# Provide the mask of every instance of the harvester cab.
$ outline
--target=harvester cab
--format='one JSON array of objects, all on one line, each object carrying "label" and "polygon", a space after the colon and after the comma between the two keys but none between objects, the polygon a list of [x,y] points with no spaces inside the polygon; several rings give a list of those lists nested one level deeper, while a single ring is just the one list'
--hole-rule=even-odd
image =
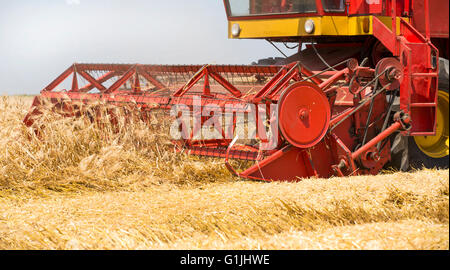
[{"label": "harvester cab", "polygon": [[[156,109],[170,112],[179,133],[174,140],[174,144],[194,155],[224,158],[225,164],[232,173],[245,178],[269,181],[297,181],[303,178],[375,174],[389,164],[405,170],[411,166],[448,167],[449,142],[448,131],[448,1],[368,0],[224,0],[229,26],[228,36],[232,39],[267,39],[272,45],[283,44],[297,51],[290,56],[277,60],[270,65],[166,65],[74,64],[48,85],[34,101],[25,123],[31,127],[40,115],[44,103],[54,104],[55,112],[70,116],[80,115],[83,105],[97,106],[99,101],[119,107],[132,106],[144,115],[152,114]],[[252,165],[238,173],[228,159],[237,159],[253,161]],[[71,88],[61,90],[56,87],[71,76]]]}]

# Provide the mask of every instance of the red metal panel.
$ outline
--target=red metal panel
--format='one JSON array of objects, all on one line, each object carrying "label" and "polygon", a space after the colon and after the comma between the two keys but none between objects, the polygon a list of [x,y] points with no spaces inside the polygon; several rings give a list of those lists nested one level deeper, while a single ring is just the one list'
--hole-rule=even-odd
[{"label": "red metal panel", "polygon": [[307,168],[309,161],[305,160],[305,156],[302,154],[303,150],[295,147],[287,146],[264,160],[257,163],[239,175],[252,179],[270,181],[299,181],[303,178],[307,178],[313,176]]},{"label": "red metal panel", "polygon": [[395,54],[393,55],[398,55],[398,51],[396,49],[396,44],[397,42],[393,35],[392,31],[384,24],[377,18],[373,18],[373,33],[376,38],[389,50]]},{"label": "red metal panel", "polygon": [[[449,0],[412,0],[412,12],[413,10],[412,24],[418,31],[424,35],[426,35],[426,18],[428,13],[430,21],[430,33],[431,37],[449,38]],[[426,10],[425,5],[425,1],[429,1],[429,11]]]},{"label": "red metal panel", "polygon": [[359,14],[357,15],[374,14],[382,14],[383,10],[383,1],[386,1],[384,0],[352,0],[350,1],[349,10],[349,15],[354,15]]}]

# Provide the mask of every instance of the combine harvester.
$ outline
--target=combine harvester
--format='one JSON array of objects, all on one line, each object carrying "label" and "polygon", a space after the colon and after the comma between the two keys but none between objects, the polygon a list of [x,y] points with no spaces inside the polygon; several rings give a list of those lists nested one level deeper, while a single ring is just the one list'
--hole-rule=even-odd
[{"label": "combine harvester", "polygon": [[[375,174],[389,164],[404,170],[413,166],[440,167],[448,168],[449,142],[449,100],[448,87],[449,27],[448,22],[449,4],[446,0],[224,0],[229,27],[229,39],[265,39],[276,47],[276,43],[299,49],[295,54],[284,59],[271,59],[259,62],[272,65],[175,65],[105,64],[74,64],[44,89],[34,102],[24,122],[30,127],[41,114],[44,103],[53,104],[54,111],[69,116],[82,115],[85,105],[105,104],[125,109],[134,108],[142,112],[143,117],[161,110],[172,113],[178,122],[182,137],[173,141],[191,154],[223,158],[230,171],[244,178],[270,181],[285,180],[294,181],[310,177],[324,177]],[[236,136],[240,122],[236,116],[240,113],[252,114],[255,121],[254,138],[244,142]],[[239,173],[228,163],[229,158],[254,161],[253,165]],[[220,136],[208,139],[197,135],[205,126],[218,132]],[[183,114],[186,110],[200,121],[191,129],[184,129],[192,120],[183,120]],[[65,80],[69,80],[70,90],[56,90]]]}]

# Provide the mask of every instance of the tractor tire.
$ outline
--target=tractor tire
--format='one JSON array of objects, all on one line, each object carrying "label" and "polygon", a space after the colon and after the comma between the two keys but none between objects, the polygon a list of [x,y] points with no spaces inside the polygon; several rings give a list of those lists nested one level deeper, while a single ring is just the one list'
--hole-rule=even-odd
[{"label": "tractor tire", "polygon": [[[422,147],[420,146],[425,137],[405,137],[400,134],[396,134],[392,141],[391,157],[392,159],[390,166],[402,171],[407,171],[408,169],[435,168],[445,169],[449,168],[449,144],[448,140],[449,132],[449,63],[447,59],[440,58],[438,88],[439,92],[438,99],[438,110],[441,115],[441,121],[438,120],[438,125],[443,125],[443,130],[439,138],[438,148],[435,144],[431,148]],[[428,142],[424,144],[428,146]]]}]

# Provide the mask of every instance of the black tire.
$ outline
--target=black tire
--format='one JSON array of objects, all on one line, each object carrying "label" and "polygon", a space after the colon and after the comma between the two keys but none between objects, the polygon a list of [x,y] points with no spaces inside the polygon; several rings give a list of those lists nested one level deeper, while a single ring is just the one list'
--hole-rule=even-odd
[{"label": "black tire", "polygon": [[[438,158],[433,158],[423,153],[417,145],[414,137],[405,137],[400,134],[396,134],[391,141],[392,145],[391,154],[392,161],[388,166],[404,171],[409,169],[433,168],[449,169],[449,156]],[[439,85],[438,90],[449,93],[449,60],[441,58],[439,60],[439,79],[438,83]]]}]

